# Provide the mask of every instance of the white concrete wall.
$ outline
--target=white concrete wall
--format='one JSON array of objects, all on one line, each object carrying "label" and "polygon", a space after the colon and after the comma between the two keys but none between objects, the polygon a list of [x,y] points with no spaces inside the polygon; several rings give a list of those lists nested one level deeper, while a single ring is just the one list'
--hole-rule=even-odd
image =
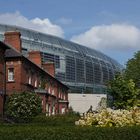
[{"label": "white concrete wall", "polygon": [[97,108],[98,104],[100,101],[102,97],[107,97],[107,95],[105,94],[83,94],[69,93],[68,96],[69,102],[69,106],[70,106],[72,107],[74,111],[81,113],[85,113],[84,112],[88,111],[88,110],[92,104],[93,110],[94,110]]}]

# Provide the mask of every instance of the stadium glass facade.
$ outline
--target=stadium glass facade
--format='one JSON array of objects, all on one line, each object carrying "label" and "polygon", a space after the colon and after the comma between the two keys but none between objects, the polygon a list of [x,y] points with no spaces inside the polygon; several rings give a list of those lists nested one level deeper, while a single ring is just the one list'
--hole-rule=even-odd
[{"label": "stadium glass facade", "polygon": [[78,44],[62,39],[58,37],[46,34],[23,28],[15,26],[7,25],[0,24],[0,40],[2,41],[4,37],[3,34],[7,31],[20,31],[21,33],[22,45],[22,52],[26,57],[28,51],[35,50],[40,51],[42,54],[42,62],[46,62],[50,61],[55,63],[56,70],[55,75],[56,78],[65,84],[70,88],[69,92],[74,93],[105,93],[106,91],[106,86],[105,86],[108,80],[111,80],[116,72],[121,70],[122,66],[117,62],[111,58],[102,53],[98,51]]}]

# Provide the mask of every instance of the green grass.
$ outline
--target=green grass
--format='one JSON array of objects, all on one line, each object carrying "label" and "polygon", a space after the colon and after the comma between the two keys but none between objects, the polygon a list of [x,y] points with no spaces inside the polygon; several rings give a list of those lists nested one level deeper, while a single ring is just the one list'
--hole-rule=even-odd
[{"label": "green grass", "polygon": [[74,125],[74,121],[78,119],[78,116],[63,116],[51,117],[37,116],[31,123],[23,124],[13,124],[1,123],[0,126],[0,140],[49,140],[140,140],[140,126],[127,127],[117,128],[105,128],[85,127],[79,127]]}]

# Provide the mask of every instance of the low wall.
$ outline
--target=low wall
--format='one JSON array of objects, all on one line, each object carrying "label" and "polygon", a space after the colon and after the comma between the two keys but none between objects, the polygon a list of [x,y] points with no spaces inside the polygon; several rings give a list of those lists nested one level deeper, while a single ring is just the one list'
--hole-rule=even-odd
[{"label": "low wall", "polygon": [[90,107],[92,105],[94,111],[96,108],[97,108],[98,104],[100,101],[102,97],[107,97],[107,95],[105,94],[83,94],[69,93],[68,96],[69,102],[69,106],[70,106],[72,107],[74,111],[81,113],[83,113],[87,111]]}]

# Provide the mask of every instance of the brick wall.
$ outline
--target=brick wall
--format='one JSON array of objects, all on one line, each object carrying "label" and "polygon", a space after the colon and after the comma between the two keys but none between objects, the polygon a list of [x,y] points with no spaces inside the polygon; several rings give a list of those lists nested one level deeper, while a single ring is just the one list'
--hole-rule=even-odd
[{"label": "brick wall", "polygon": [[2,114],[3,110],[3,101],[4,87],[4,55],[5,49],[1,48],[1,45],[0,47],[0,114]]},{"label": "brick wall", "polygon": [[3,112],[3,97],[4,96],[0,95],[0,117]]},{"label": "brick wall", "polygon": [[59,114],[65,114],[68,110],[68,103],[64,102],[59,102]]},{"label": "brick wall", "polygon": [[4,86],[4,54],[5,50],[1,48],[0,49],[0,94],[3,90]]},{"label": "brick wall", "polygon": [[[21,70],[22,66],[22,62],[17,58],[17,59],[10,60],[6,62],[6,88],[7,94],[11,94],[15,92],[20,92],[22,91],[21,84],[21,75],[22,71]],[[14,79],[13,81],[9,81],[8,78],[8,71],[9,69],[13,69],[14,71]]]},{"label": "brick wall", "polygon": [[[14,60],[8,60],[6,63],[6,76],[7,74],[6,78],[7,84],[6,83],[7,94],[12,94],[14,92],[20,92],[27,91],[34,92],[34,89],[39,87],[41,76],[41,72],[40,72],[38,67],[33,67],[35,66],[31,64],[33,63],[28,62],[28,61],[17,58],[14,58]],[[14,70],[14,81],[8,81],[8,70],[9,68],[13,68]],[[35,83],[36,81],[36,85]]]},{"label": "brick wall", "polygon": [[23,61],[22,64],[21,76],[21,80],[22,90],[27,91],[34,91],[34,89],[39,87],[41,77],[40,79],[40,76],[41,75],[39,70],[39,68],[38,70],[35,66],[34,68],[32,64],[27,61]]}]

